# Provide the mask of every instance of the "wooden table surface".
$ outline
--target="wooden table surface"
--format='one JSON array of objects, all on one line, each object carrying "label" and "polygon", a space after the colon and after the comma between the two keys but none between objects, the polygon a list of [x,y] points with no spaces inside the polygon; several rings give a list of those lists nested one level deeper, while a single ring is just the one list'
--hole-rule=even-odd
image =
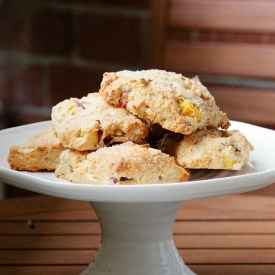
[{"label": "wooden table surface", "polygon": [[[189,201],[184,202],[174,225],[174,240],[180,254],[188,266],[199,275],[247,274],[252,275],[275,274],[275,198],[264,196],[242,195],[235,195]],[[0,274],[41,275],[56,274],[61,275],[80,274],[92,260],[100,242],[101,233],[96,214],[88,202],[71,200],[39,195],[5,200],[0,201]]]}]

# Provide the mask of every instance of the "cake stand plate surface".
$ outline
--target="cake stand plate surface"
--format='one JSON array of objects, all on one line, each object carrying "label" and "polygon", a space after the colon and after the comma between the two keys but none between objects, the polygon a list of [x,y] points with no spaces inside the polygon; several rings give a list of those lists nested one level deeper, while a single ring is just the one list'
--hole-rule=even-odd
[{"label": "cake stand plate surface", "polygon": [[183,201],[222,195],[241,193],[253,190],[269,185],[275,181],[275,131],[244,123],[233,121],[230,129],[239,129],[248,139],[254,147],[254,151],[251,152],[249,164],[239,171],[215,170],[192,170],[190,181],[178,183],[135,185],[100,185],[78,184],[72,183],[56,178],[54,172],[22,172],[11,170],[7,161],[10,146],[20,144],[27,141],[31,135],[35,134],[51,126],[51,121],[46,121],[7,129],[0,131],[0,179],[5,182],[14,186],[44,194],[71,199],[90,201],[98,216],[102,231],[102,240],[94,260],[82,274],[84,275],[127,274],[131,275],[140,274],[172,275],[194,274],[184,263],[178,253],[173,240],[173,226],[177,213],[181,206]]}]

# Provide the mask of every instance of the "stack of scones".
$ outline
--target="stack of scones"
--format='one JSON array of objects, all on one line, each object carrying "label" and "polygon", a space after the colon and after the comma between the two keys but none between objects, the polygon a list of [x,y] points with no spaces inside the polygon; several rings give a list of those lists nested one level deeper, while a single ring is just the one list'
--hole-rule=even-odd
[{"label": "stack of scones", "polygon": [[50,128],[31,137],[27,143],[11,146],[8,159],[11,169],[31,171],[54,171],[57,177],[76,183],[101,184],[153,184],[189,181],[190,169],[222,169],[239,170],[249,162],[249,154],[253,147],[242,133],[238,130],[228,130],[230,123],[226,113],[222,112],[216,104],[215,99],[197,77],[190,79],[176,73],[153,69],[140,71],[122,71],[111,73],[104,73],[100,88],[98,93],[92,93],[80,99],[74,98],[66,99],[52,108],[52,124]]}]

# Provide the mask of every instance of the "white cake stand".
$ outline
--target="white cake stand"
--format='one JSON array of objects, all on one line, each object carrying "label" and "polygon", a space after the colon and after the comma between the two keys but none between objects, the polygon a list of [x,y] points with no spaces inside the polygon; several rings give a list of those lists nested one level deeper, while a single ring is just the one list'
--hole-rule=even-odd
[{"label": "white cake stand", "polygon": [[102,231],[102,240],[94,260],[81,275],[100,275],[111,274],[120,275],[124,274],[135,275],[173,275],[194,274],[184,263],[179,255],[174,243],[172,229],[178,211],[185,200],[197,199],[221,195],[241,193],[263,187],[275,181],[275,131],[239,122],[232,122],[232,129],[238,129],[243,132],[255,148],[250,157],[250,163],[240,171],[208,170],[192,171],[190,182],[180,183],[138,185],[130,186],[73,184],[56,178],[54,173],[46,172],[35,173],[14,171],[10,169],[6,159],[11,145],[19,144],[27,141],[30,136],[49,127],[50,121],[7,129],[0,131],[0,178],[5,182],[17,187],[49,195],[73,199],[90,201],[98,216]]}]

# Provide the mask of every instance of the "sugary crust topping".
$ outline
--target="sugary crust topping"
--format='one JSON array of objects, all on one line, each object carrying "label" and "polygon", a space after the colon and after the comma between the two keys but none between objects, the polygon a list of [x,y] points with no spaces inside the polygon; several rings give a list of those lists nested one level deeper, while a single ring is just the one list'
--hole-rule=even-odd
[{"label": "sugary crust topping", "polygon": [[81,152],[73,150],[67,150],[62,153],[60,159],[60,164],[56,170],[56,176],[77,183],[106,184],[137,184],[160,183],[188,181],[189,173],[183,168],[177,165],[173,157],[163,153],[159,150],[150,148],[148,145],[138,145],[131,142],[127,142],[122,144],[101,148],[94,152]]},{"label": "sugary crust topping", "polygon": [[216,129],[205,129],[203,130],[199,130],[189,135],[184,136],[184,138],[179,144],[174,152],[174,155],[177,162],[183,167],[193,169],[224,169],[239,170],[249,162],[249,153],[253,150],[252,146],[243,134],[239,130],[223,131]]},{"label": "sugary crust topping", "polygon": [[206,126],[220,127],[227,129],[230,124],[226,114],[219,110],[213,97],[204,85],[202,85],[198,78],[190,79],[178,74],[161,70],[127,71],[126,70],[113,73],[104,73],[101,85],[99,92],[103,99],[111,105],[127,109],[131,113],[151,122],[160,124],[164,128],[178,133],[189,134]]},{"label": "sugary crust topping", "polygon": [[8,157],[8,161],[10,165],[11,169],[18,170],[35,171],[33,172],[44,170],[52,171],[56,169],[56,168],[59,163],[59,157],[64,148],[60,141],[55,134],[52,127],[44,131],[34,135],[30,137],[29,141],[23,144],[11,146]]},{"label": "sugary crust topping", "polygon": [[120,108],[114,108],[102,100],[98,93],[94,93],[80,99],[74,98],[68,99],[61,102],[52,108],[52,121],[55,132],[65,147],[72,148],[78,150],[95,150],[115,142],[121,142],[132,141],[138,143],[144,143],[148,134],[148,130],[146,126],[142,121],[125,110]]}]

